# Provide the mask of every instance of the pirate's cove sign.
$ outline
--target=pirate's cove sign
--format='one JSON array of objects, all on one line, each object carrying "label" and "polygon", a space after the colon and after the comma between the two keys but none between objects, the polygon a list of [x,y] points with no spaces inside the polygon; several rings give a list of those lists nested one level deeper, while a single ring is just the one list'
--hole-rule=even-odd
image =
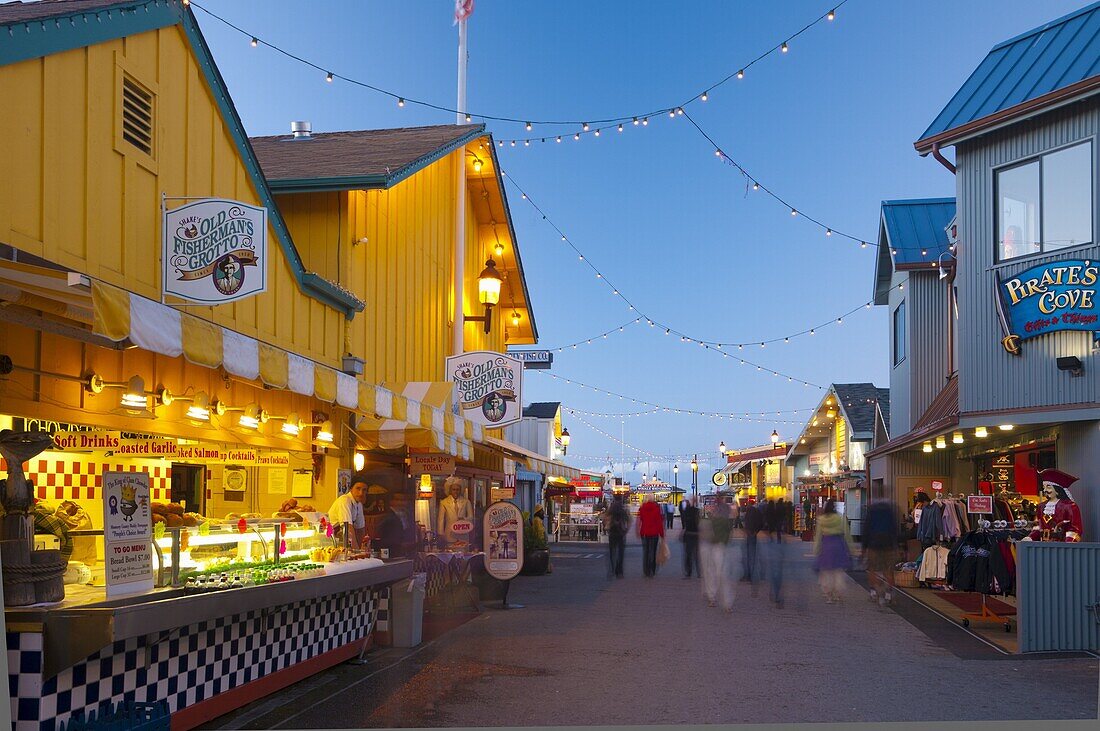
[{"label": "pirate's cove sign", "polygon": [[1017,275],[998,280],[996,302],[1003,333],[1002,345],[1010,354],[1019,355],[1021,341],[1048,333],[1067,330],[1092,332],[1094,344],[1100,341],[1100,304],[1097,300],[1098,281],[1100,277],[1100,265],[1087,260],[1066,260],[1037,265]]},{"label": "pirate's cove sign", "polygon": [[165,206],[163,226],[162,278],[164,295],[204,304],[223,304],[264,292],[267,284],[267,209],[236,201],[221,199],[200,199],[170,210]]},{"label": "pirate's cove sign", "polygon": [[446,362],[447,380],[456,384],[463,416],[486,427],[500,427],[519,421],[522,416],[522,386],[523,364],[520,360],[499,353],[488,351],[477,351],[449,357]]}]

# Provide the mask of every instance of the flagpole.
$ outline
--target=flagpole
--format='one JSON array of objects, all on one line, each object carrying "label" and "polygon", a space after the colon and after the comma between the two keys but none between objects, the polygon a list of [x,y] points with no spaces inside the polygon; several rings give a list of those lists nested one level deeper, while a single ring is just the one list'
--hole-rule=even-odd
[{"label": "flagpole", "polygon": [[[455,253],[454,284],[453,345],[454,355],[464,353],[464,285],[466,261],[466,179],[465,152],[464,148],[458,151],[456,167]],[[456,125],[464,124],[466,109],[467,63],[467,20],[464,16],[458,23],[458,68]]]}]

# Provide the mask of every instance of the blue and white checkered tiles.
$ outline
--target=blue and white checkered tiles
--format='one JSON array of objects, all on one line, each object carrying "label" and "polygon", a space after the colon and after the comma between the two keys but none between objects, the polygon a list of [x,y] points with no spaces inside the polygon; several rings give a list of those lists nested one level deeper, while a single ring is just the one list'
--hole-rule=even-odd
[{"label": "blue and white checkered tiles", "polygon": [[173,712],[353,642],[361,641],[375,626],[380,606],[388,604],[377,590],[363,589],[338,595],[194,624],[152,639],[138,638],[118,642],[48,680],[42,677],[43,635],[35,633],[7,633],[7,639],[13,731],[52,731],[75,710],[91,710],[103,702],[167,700]]}]

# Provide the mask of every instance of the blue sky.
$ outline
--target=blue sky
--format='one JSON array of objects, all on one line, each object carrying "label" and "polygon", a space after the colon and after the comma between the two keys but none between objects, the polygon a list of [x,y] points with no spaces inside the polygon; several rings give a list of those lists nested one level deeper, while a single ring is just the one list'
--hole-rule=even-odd
[{"label": "blue sky", "polygon": [[[824,233],[759,192],[749,192],[737,171],[722,163],[686,119],[665,116],[623,133],[499,150],[501,163],[602,272],[647,314],[696,338],[756,342],[818,325],[871,299],[875,250]],[[755,177],[806,213],[837,229],[875,241],[881,199],[953,195],[954,179],[939,163],[917,155],[911,145],[993,45],[1082,6],[1065,0],[923,0],[919,3],[849,0],[830,23],[822,23],[790,42],[789,52],[768,57],[687,110],[727,152]],[[629,115],[682,102],[781,42],[830,8],[827,0],[683,3],[478,0],[470,24],[469,101],[470,112],[535,119],[591,119]],[[249,32],[343,75],[447,106],[455,104],[456,42],[451,0],[391,3],[344,0],[305,3],[282,0],[196,0]],[[775,377],[643,325],[555,355],[554,374],[673,408],[754,413],[813,407],[823,392]],[[291,120],[308,119],[316,132],[454,122],[453,114],[416,107],[341,82],[325,83],[323,74],[257,47],[197,9],[196,14],[250,135],[286,133]],[[543,347],[556,347],[597,335],[632,319],[632,314],[512,189],[511,207]],[[742,355],[761,365],[818,384],[868,381],[888,386],[887,314],[879,307],[785,344],[746,348]],[[716,463],[719,440],[733,447],[765,443],[773,429],[793,438],[801,427],[780,422],[742,422],[663,413],[625,420],[625,442],[654,454],[699,454],[703,472]],[[633,412],[644,408],[528,371],[525,401],[554,400],[592,413]],[[574,455],[619,457],[620,445],[566,413]],[[488,123],[497,138],[527,137],[522,124]],[[618,437],[620,420],[585,416],[583,420]],[[574,127],[536,128],[536,134],[571,134]],[[598,460],[576,460],[580,466],[602,469]]]}]

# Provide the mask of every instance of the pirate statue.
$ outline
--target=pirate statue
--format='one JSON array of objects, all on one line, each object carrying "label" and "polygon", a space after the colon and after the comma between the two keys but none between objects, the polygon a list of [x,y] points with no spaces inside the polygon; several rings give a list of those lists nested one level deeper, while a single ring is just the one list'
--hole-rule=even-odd
[{"label": "pirate statue", "polygon": [[1079,479],[1057,469],[1048,469],[1037,472],[1042,494],[1046,498],[1038,507],[1036,525],[1026,540],[1043,541],[1078,542],[1082,540],[1082,519],[1079,507],[1073,500],[1068,488]]}]

